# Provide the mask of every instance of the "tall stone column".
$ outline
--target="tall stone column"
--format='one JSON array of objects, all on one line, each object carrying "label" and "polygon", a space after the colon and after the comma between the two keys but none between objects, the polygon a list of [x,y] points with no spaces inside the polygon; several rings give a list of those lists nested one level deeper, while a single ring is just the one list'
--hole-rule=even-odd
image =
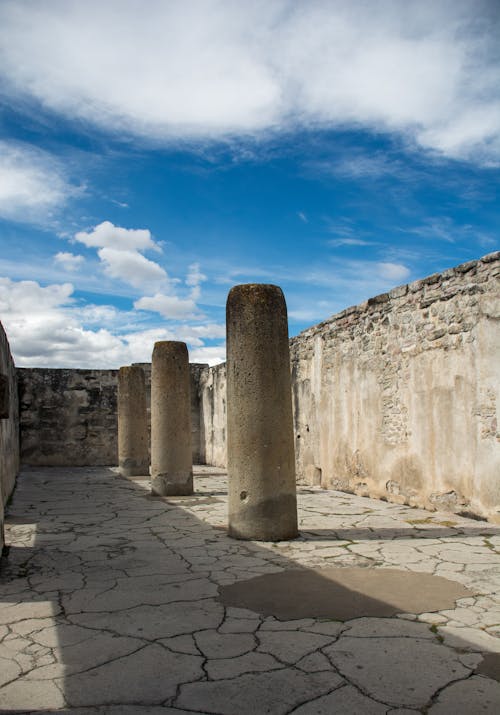
[{"label": "tall stone column", "polygon": [[297,536],[297,513],[290,368],[286,303],[281,289],[275,285],[249,284],[233,287],[228,296],[226,313],[227,327],[227,429],[228,461],[229,535],[241,539],[271,541],[290,539]]},{"label": "tall stone column", "polygon": [[152,358],[151,391],[151,469],[152,493],[158,495],[189,495],[193,493],[190,400],[190,376],[187,346],[184,342],[162,341],[155,343]]},{"label": "tall stone column", "polygon": [[120,472],[125,476],[149,475],[149,444],[146,399],[145,377],[142,368],[138,366],[127,366],[120,368],[118,375],[118,458]]}]

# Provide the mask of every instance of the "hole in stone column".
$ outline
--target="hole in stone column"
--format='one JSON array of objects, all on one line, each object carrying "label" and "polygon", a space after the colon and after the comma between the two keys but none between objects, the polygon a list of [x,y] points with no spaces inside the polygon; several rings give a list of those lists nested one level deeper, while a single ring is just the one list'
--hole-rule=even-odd
[{"label": "hole in stone column", "polygon": [[245,500],[246,500],[248,495],[246,491],[242,491],[240,494],[240,500],[244,501]]}]

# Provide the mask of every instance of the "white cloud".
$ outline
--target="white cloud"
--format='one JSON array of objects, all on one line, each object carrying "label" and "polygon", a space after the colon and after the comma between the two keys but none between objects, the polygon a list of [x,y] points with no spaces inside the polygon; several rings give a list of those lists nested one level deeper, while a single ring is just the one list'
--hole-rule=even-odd
[{"label": "white cloud", "polygon": [[219,346],[211,346],[190,350],[190,362],[201,363],[207,363],[210,365],[214,365],[226,361],[226,349],[224,344]]},{"label": "white cloud", "polygon": [[14,282],[6,278],[0,278],[0,309],[4,326],[17,364],[23,366],[53,366],[84,367],[90,364],[109,366],[109,362],[117,357],[122,347],[121,341],[105,330],[91,331],[85,330],[72,314],[72,298],[73,288],[72,284],[54,285],[43,287],[33,281]]},{"label": "white cloud", "polygon": [[[1,69],[9,95],[36,97],[44,106],[70,117],[80,117],[110,131],[127,132],[161,140],[245,135],[304,126],[344,127],[350,125],[397,132],[431,150],[484,163],[500,161],[500,91],[498,85],[498,16],[494,3],[430,1],[399,3],[390,0],[368,3],[363,0],[311,0],[306,3],[284,0],[237,3],[227,0],[173,0],[169,3],[151,0],[146,9],[140,0],[88,0],[84,3],[74,0],[18,0],[0,5]],[[366,174],[374,169],[366,165],[356,168]]]},{"label": "white cloud", "polygon": [[75,271],[83,264],[85,260],[83,256],[74,254],[67,252],[58,252],[54,257],[55,263],[60,264],[65,270],[70,272]]},{"label": "white cloud", "polygon": [[75,234],[75,240],[82,243],[88,247],[101,248],[109,248],[119,250],[145,250],[149,249],[160,250],[157,244],[152,240],[151,233],[148,229],[129,229],[117,226],[109,221],[104,221],[88,232],[81,231]]},{"label": "white cloud", "polygon": [[57,306],[72,304],[73,285],[70,283],[50,285],[42,288],[36,281],[22,281],[18,282],[12,281],[8,278],[0,278],[0,312],[2,316],[8,313],[18,316],[31,313],[36,314],[41,314]]},{"label": "white cloud", "polygon": [[147,229],[130,229],[116,226],[109,221],[105,221],[88,231],[82,231],[75,234],[74,240],[81,243],[90,248],[97,248],[97,254],[103,266],[105,272],[109,277],[125,282],[138,289],[145,289],[151,291],[169,283],[167,272],[157,263],[143,256],[141,251],[152,250],[161,252],[161,248],[152,239],[151,232]]},{"label": "white cloud", "polygon": [[410,275],[410,271],[405,265],[389,262],[379,262],[377,265],[378,272],[381,278],[390,281],[398,282],[407,280]]},{"label": "white cloud", "polygon": [[106,274],[113,278],[119,279],[137,288],[145,287],[149,288],[164,282],[167,278],[167,274],[164,269],[156,263],[146,258],[136,251],[126,250],[120,250],[112,248],[102,248],[98,250],[98,255],[104,265],[104,270]]},{"label": "white cloud", "polygon": [[204,317],[197,309],[196,302],[200,296],[200,284],[208,278],[201,272],[199,263],[190,264],[185,281],[190,290],[186,298],[175,294],[176,286],[182,282],[178,279],[170,278],[164,268],[157,263],[148,259],[140,252],[148,249],[161,250],[153,240],[149,229],[129,229],[116,226],[109,221],[105,221],[89,231],[75,234],[74,240],[82,243],[88,247],[97,248],[97,253],[106,274],[111,278],[125,282],[147,294],[157,291],[152,295],[144,295],[135,301],[134,309],[155,312],[170,320],[200,319]]},{"label": "white cloud", "polygon": [[201,317],[197,312],[196,302],[192,298],[184,299],[178,297],[174,295],[166,295],[161,293],[157,293],[153,296],[145,296],[134,302],[134,309],[156,312],[168,319],[180,319],[197,318]]},{"label": "white cloud", "polygon": [[69,197],[78,190],[68,182],[61,164],[46,152],[34,148],[26,144],[0,141],[0,216],[7,219],[25,222],[39,221],[49,218],[54,211],[62,206]]},{"label": "white cloud", "polygon": [[133,362],[150,362],[155,342],[178,339],[175,332],[171,330],[163,328],[152,328],[144,330],[125,334],[123,337],[126,342],[129,353],[134,358],[127,362],[121,364],[130,364]]},{"label": "white cloud", "polygon": [[178,338],[193,346],[200,347],[204,345],[204,339],[218,339],[226,337],[226,326],[223,324],[205,324],[207,325],[189,326],[181,326],[176,330]]},{"label": "white cloud", "polygon": [[[100,368],[115,368],[135,362],[145,362],[150,361],[154,343],[160,340],[184,340],[196,349],[190,356],[191,361],[209,362],[213,364],[223,359],[225,346],[206,346],[203,340],[224,337],[220,326],[212,323],[204,326],[174,325],[168,327],[136,328],[140,323],[140,315],[131,311],[120,311],[112,306],[87,305],[81,308],[73,298],[73,286],[69,283],[44,287],[33,281],[13,281],[7,278],[0,278],[0,313],[17,366]],[[93,325],[107,325],[94,330],[87,327]]]}]

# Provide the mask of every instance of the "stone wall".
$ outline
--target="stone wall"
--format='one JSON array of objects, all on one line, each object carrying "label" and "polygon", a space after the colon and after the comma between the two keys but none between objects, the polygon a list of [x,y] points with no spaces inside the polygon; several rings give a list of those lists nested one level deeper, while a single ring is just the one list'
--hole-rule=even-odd
[{"label": "stone wall", "polygon": [[[21,413],[21,459],[23,464],[37,466],[92,466],[117,465],[117,370],[90,370],[31,368],[19,368],[18,372]],[[200,439],[200,402],[198,384],[206,365],[190,364],[193,462],[198,463],[203,460]],[[148,414],[150,409],[151,364],[141,363],[146,379]]]},{"label": "stone wall", "polygon": [[21,445],[21,460],[23,464],[38,466],[92,466],[117,464],[117,370],[56,369],[44,368],[21,368],[17,370],[19,382]]},{"label": "stone wall", "polygon": [[225,467],[227,458],[226,447],[226,367],[225,363],[211,368],[207,367],[201,372],[199,384],[200,406],[200,434],[202,463],[210,464],[216,466]]},{"label": "stone wall", "polygon": [[4,508],[15,486],[15,480],[19,470],[19,412],[16,371],[10,351],[9,344],[1,323],[0,324],[0,555],[4,545],[3,532]]},{"label": "stone wall", "polygon": [[422,506],[468,512],[500,520],[500,438],[497,421],[497,406],[500,401],[500,299],[499,282],[500,262],[498,253],[399,288],[344,311],[291,341],[298,474],[311,483]]},{"label": "stone wall", "polygon": [[[391,291],[348,309],[291,339],[291,356],[297,474],[299,481],[405,503],[474,514],[500,522],[500,438],[497,421],[500,398],[500,293],[499,289],[500,253],[496,253]],[[206,370],[201,381],[202,425],[207,461],[222,467],[225,463],[225,365]]]}]

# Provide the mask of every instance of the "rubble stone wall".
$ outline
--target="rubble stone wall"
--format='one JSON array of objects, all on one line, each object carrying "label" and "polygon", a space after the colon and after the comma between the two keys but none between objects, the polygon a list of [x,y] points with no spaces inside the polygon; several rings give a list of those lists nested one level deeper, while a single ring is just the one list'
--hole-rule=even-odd
[{"label": "rubble stone wall", "polygon": [[[21,415],[21,459],[23,464],[35,466],[82,466],[117,465],[117,370],[91,370],[36,368],[18,368]],[[209,366],[196,364],[190,364],[193,463],[202,462],[200,440],[200,407],[198,386],[201,373]],[[151,364],[141,363],[146,378],[148,416],[150,409]]]},{"label": "rubble stone wall", "polygon": [[16,371],[11,354],[7,337],[0,322],[0,554],[4,545],[3,534],[4,508],[14,488],[19,468],[19,412]]},{"label": "rubble stone wall", "polygon": [[117,464],[117,370],[56,369],[44,368],[18,368],[19,385],[21,442],[21,460],[23,464],[37,466],[92,466]]}]

